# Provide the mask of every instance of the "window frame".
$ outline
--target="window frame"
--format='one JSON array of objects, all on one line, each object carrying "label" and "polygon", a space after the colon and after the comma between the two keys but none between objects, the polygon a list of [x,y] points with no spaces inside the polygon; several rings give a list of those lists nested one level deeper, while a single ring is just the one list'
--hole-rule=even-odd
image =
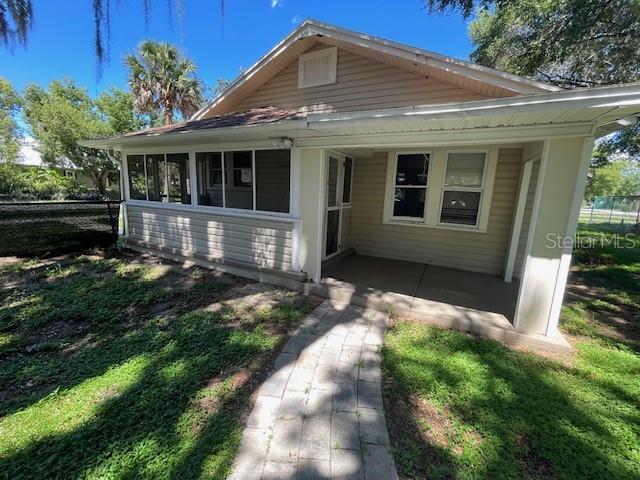
[{"label": "window frame", "polygon": [[[482,233],[487,232],[497,168],[499,151],[505,145],[485,146],[468,146],[451,147],[443,146],[431,146],[423,148],[387,150],[386,175],[382,223],[392,225]],[[479,201],[479,209],[475,225],[468,225],[440,222],[443,195],[445,190],[450,190],[454,188],[444,186],[449,153],[485,153],[485,159],[481,197]],[[430,157],[425,204],[425,209],[423,217],[393,217],[394,198],[396,185],[397,159],[399,154],[423,154],[429,153]]]},{"label": "window frame", "polygon": [[[390,192],[391,199],[389,220],[393,221],[412,224],[424,224],[427,212],[428,194],[430,189],[433,154],[433,150],[411,150],[409,151],[396,151],[393,156],[391,194]],[[402,155],[428,155],[429,159],[427,171],[427,183],[423,186],[416,185],[408,186],[397,186],[397,176],[398,158]],[[395,192],[397,188],[425,189],[425,197],[424,208],[422,217],[398,216],[393,215],[395,198]]]},{"label": "window frame", "polygon": [[[483,203],[487,181],[487,175],[490,153],[489,149],[447,149],[444,153],[444,165],[442,179],[440,183],[440,197],[437,218],[437,225],[452,228],[479,229],[481,221],[481,216],[483,208]],[[465,154],[475,154],[480,153],[484,154],[483,169],[481,183],[480,187],[446,186],[447,171],[451,154]],[[447,222],[443,222],[441,219],[444,200],[444,195],[446,191],[469,192],[480,193],[478,204],[478,210],[475,225]]]},{"label": "window frame", "polygon": [[[215,145],[204,145],[193,148],[184,149],[180,147],[152,148],[139,148],[123,149],[121,153],[127,166],[126,177],[126,203],[134,205],[203,212],[228,216],[251,218],[261,218],[285,221],[294,221],[298,219],[292,212],[296,211],[294,195],[294,152],[292,148],[287,149],[280,146],[248,146],[235,144],[225,148],[221,148]],[[224,167],[224,152],[248,151],[252,152],[252,188],[254,200],[252,209],[246,209],[205,205],[198,204],[198,176],[196,158],[197,153],[220,153]],[[166,155],[175,153],[189,153],[189,172],[190,178],[195,174],[196,195],[191,195],[191,204],[173,203],[168,203],[150,200],[132,199],[130,195],[129,184],[128,156],[140,155],[145,159],[147,155],[160,154]],[[289,213],[261,210],[256,210],[255,155],[257,150],[288,150],[290,166],[288,185],[290,189]],[[227,180],[227,173],[222,167],[222,192],[225,197],[225,191],[224,187]],[[146,161],[144,161],[145,175],[145,183],[147,178],[146,167]],[[146,193],[148,189],[145,184]]]}]

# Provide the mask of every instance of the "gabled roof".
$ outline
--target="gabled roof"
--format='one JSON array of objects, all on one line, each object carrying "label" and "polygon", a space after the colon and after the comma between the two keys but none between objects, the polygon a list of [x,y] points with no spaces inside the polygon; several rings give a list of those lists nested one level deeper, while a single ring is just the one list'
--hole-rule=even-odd
[{"label": "gabled roof", "polygon": [[380,62],[423,75],[428,75],[464,88],[470,89],[492,97],[502,97],[560,91],[560,88],[462,60],[373,36],[349,30],[314,20],[305,20],[302,24],[240,76],[215,98],[194,114],[190,120],[197,120],[234,111],[234,107],[305,52],[318,42],[339,47]]}]

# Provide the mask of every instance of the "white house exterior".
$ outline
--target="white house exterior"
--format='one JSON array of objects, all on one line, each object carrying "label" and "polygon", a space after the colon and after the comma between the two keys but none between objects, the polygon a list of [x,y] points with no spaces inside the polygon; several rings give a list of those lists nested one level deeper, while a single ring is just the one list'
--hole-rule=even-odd
[{"label": "white house exterior", "polygon": [[417,262],[501,277],[504,282],[519,281],[514,326],[518,332],[555,337],[571,256],[571,245],[551,245],[550,238],[574,235],[594,140],[636,120],[640,107],[640,84],[569,91],[441,55],[313,21],[306,21],[185,123],[83,143],[120,152],[126,204],[123,236],[130,245],[149,248],[158,253],[202,260],[236,272],[302,282],[321,282],[323,261],[350,249],[364,255]]}]

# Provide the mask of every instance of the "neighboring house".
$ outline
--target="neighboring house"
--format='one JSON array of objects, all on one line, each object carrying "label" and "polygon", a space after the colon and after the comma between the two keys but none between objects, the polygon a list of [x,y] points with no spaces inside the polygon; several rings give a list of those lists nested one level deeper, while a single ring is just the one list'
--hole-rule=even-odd
[{"label": "neighboring house", "polygon": [[[572,236],[575,231],[594,140],[633,121],[640,110],[640,84],[569,91],[471,63],[318,22],[306,21],[185,123],[83,142],[87,146],[121,151],[125,179],[125,237],[128,244],[178,258],[188,258],[256,278],[332,283],[325,280],[326,260],[352,250],[365,257],[375,275],[361,275],[354,283],[370,287],[370,295],[402,291],[402,271],[411,271],[413,263],[399,263],[396,271],[372,257],[427,264],[420,278],[430,275],[432,298],[442,298],[438,282],[448,287],[450,303],[463,305],[472,294],[489,306],[504,294],[501,286],[508,282],[515,312],[506,315],[515,325],[514,331],[555,338],[572,251],[570,243],[551,245],[549,235]],[[397,284],[379,293],[377,275],[398,278]],[[476,311],[460,310],[464,321],[473,320]]]},{"label": "neighboring house", "polygon": [[41,154],[37,150],[34,140],[27,138],[21,145],[16,165],[24,168],[35,167],[55,170],[59,175],[74,179],[88,187],[93,188],[93,183],[91,177],[75,166],[69,160],[65,160],[64,165],[59,167],[51,167],[42,160]]}]

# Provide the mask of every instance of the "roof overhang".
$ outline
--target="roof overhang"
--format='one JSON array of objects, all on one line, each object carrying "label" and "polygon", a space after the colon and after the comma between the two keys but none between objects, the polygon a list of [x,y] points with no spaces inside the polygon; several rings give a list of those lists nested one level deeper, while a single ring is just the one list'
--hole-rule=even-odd
[{"label": "roof overhang", "polygon": [[580,126],[579,130],[567,130],[577,135],[588,134],[596,136],[602,136],[636,122],[640,113],[640,83],[589,89],[579,89],[526,96],[417,107],[307,115],[306,119],[281,121],[265,124],[244,125],[211,129],[116,137],[82,141],[82,146],[116,150],[157,145],[211,144],[236,142],[267,141],[272,138],[285,136],[295,138],[297,145],[321,145],[330,138],[356,136],[360,137],[393,134],[416,134],[427,140],[426,134],[434,135],[437,131],[440,138],[456,131],[476,132],[501,129],[538,130],[542,127],[549,127],[558,132],[564,128]]},{"label": "roof overhang", "polygon": [[217,114],[223,105],[225,110],[230,110],[249,94],[288,65],[317,42],[325,43],[347,49],[364,56],[421,74],[428,74],[445,81],[469,88],[475,84],[480,93],[494,92],[494,96],[506,96],[557,91],[562,90],[557,87],[487,67],[389,40],[342,28],[313,20],[306,20],[271,50],[231,83],[226,89],[192,116],[190,120],[198,120],[204,118],[212,113]]}]

